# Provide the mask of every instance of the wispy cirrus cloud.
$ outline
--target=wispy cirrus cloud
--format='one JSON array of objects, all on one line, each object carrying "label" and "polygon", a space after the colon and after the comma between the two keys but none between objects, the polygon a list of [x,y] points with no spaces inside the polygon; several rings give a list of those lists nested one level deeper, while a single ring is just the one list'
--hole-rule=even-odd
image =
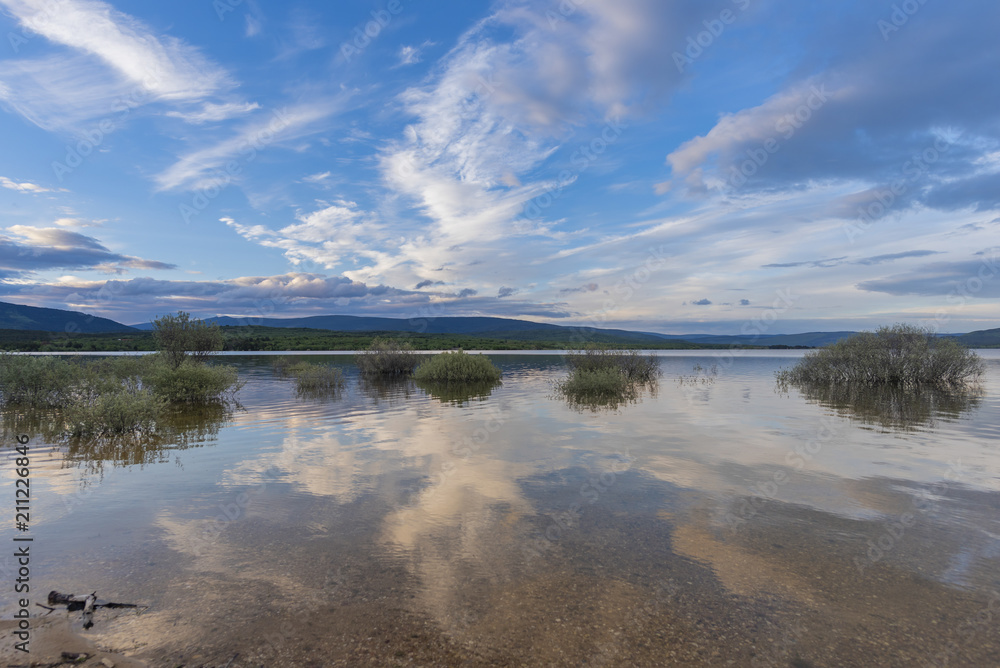
[{"label": "wispy cirrus cloud", "polygon": [[23,24],[51,41],[97,57],[127,81],[145,87],[157,98],[172,100],[188,100],[206,97],[231,84],[227,72],[204,57],[197,49],[176,38],[157,35],[142,22],[98,0],[0,0],[0,4]]},{"label": "wispy cirrus cloud", "polygon": [[804,267],[827,268],[834,267],[845,264],[864,265],[876,265],[903,259],[917,257],[925,257],[931,255],[939,254],[939,251],[923,250],[913,250],[901,252],[885,254],[857,259],[850,259],[846,256],[816,260],[782,263],[774,263],[763,265],[763,268],[785,268]]},{"label": "wispy cirrus cloud", "polygon": [[[225,70],[202,55],[198,49],[174,37],[156,34],[148,25],[100,0],[0,0],[0,4],[26,28],[69,50],[64,54],[36,59],[7,60],[0,63],[0,100],[33,123],[46,130],[77,130],[82,123],[154,101],[183,104],[207,99],[233,86],[233,81]],[[129,106],[121,107],[122,99],[127,99]]]},{"label": "wispy cirrus cloud", "polygon": [[[383,266],[408,267],[424,281],[443,267],[451,284],[480,280],[489,266],[515,254],[526,265],[543,247],[526,248],[517,238],[528,236],[562,239],[543,218],[527,222],[523,217],[525,203],[559,186],[556,168],[547,177],[541,167],[583,127],[601,126],[615,118],[643,113],[670,93],[684,78],[676,69],[662,66],[710,10],[725,6],[721,1],[662,3],[653,0],[594,0],[573,4],[573,11],[561,11],[556,3],[500,2],[493,13],[466,32],[421,85],[411,86],[399,98],[412,120],[401,137],[380,153],[380,168],[392,202],[410,206],[429,223]],[[501,252],[477,252],[487,243]],[[482,285],[483,290],[498,291],[501,285]],[[414,51],[400,53],[404,59],[414,57]]]},{"label": "wispy cirrus cloud", "polygon": [[318,124],[342,109],[347,96],[338,99],[311,102],[276,110],[265,115],[261,112],[254,120],[246,122],[236,133],[225,139],[187,153],[154,177],[159,191],[200,188],[206,181],[219,174],[222,167],[232,160],[237,159],[244,164],[256,158],[258,152],[276,143],[298,139],[314,133],[319,129]]},{"label": "wispy cirrus cloud", "polygon": [[260,103],[237,102],[217,103],[206,102],[200,108],[193,111],[169,111],[164,115],[182,119],[190,123],[199,125],[212,122],[217,122],[248,114],[260,108]]}]

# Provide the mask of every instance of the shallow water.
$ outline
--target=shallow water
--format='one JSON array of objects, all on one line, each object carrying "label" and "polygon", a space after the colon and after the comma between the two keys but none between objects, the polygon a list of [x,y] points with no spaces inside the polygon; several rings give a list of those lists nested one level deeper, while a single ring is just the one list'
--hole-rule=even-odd
[{"label": "shallow water", "polygon": [[[660,357],[664,375],[656,391],[614,411],[575,408],[554,395],[553,384],[566,372],[559,355],[495,355],[505,381],[488,396],[461,403],[440,400],[412,384],[373,388],[358,382],[349,356],[329,356],[348,376],[348,388],[340,398],[298,397],[291,382],[272,376],[269,356],[229,356],[249,382],[240,394],[243,407],[228,417],[210,416],[182,442],[130,450],[45,445],[37,436],[32,442],[32,591],[97,592],[106,599],[149,604],[147,613],[101,612],[90,634],[97,642],[155,665],[223,665],[238,652],[233,665],[698,665],[825,666],[1000,665],[1000,360],[990,355],[983,395],[959,403],[930,400],[879,420],[866,405],[776,390],[773,372],[793,363],[798,351],[736,351],[734,358],[672,350]],[[2,494],[13,497],[13,462],[4,465]]]}]

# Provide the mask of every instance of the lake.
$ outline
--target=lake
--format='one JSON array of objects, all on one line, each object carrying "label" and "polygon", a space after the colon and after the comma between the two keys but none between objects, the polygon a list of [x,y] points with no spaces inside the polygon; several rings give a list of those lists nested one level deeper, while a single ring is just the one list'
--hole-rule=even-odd
[{"label": "lake", "polygon": [[[548,353],[493,355],[505,378],[492,392],[432,394],[410,383],[374,387],[360,381],[348,355],[309,357],[343,366],[349,382],[342,397],[299,396],[292,381],[273,376],[270,356],[228,356],[246,381],[239,410],[189,416],[178,440],[100,446],[32,443],[32,600],[42,602],[47,591],[97,593],[103,599],[149,605],[147,611],[100,610],[85,637],[98,647],[160,666],[230,666],[429,665],[1000,666],[1000,356],[989,350],[983,394],[964,397],[867,397],[778,391],[774,371],[794,364],[799,351],[738,351],[722,358],[711,351],[663,351],[659,387],[616,409],[569,405],[552,387],[566,372],[562,357]],[[14,610],[9,557],[4,569],[4,619]],[[2,494],[14,498],[13,455],[7,449]]]}]

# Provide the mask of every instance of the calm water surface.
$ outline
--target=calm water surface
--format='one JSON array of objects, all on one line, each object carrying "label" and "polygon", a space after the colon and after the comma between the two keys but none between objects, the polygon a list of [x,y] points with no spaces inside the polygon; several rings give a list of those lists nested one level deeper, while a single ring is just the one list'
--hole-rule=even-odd
[{"label": "calm water surface", "polygon": [[[777,392],[773,372],[794,363],[795,351],[744,351],[728,361],[704,352],[662,355],[659,388],[614,411],[573,407],[554,395],[553,383],[567,373],[558,355],[496,355],[505,379],[492,393],[463,402],[407,384],[375,388],[360,382],[348,356],[329,356],[348,376],[348,389],[337,399],[297,396],[293,382],[273,376],[268,356],[230,357],[248,383],[241,393],[242,410],[194,419],[183,441],[115,447],[52,446],[33,440],[32,591],[97,592],[106,599],[150,604],[146,614],[101,612],[89,638],[155,666],[221,666],[238,652],[237,666],[444,665],[997,666],[1000,662],[1000,361],[991,354],[982,395],[956,400],[928,397],[871,405],[862,399]],[[3,468],[3,495],[13,498],[13,461]],[[5,574],[4,614],[14,609]]]}]

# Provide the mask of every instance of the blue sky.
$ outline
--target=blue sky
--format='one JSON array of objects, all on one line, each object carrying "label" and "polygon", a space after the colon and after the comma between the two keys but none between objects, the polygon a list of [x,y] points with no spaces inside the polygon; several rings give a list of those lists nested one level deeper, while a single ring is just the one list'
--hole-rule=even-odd
[{"label": "blue sky", "polygon": [[1000,5],[982,0],[808,3],[756,0],[355,1],[351,2],[0,0],[0,300],[82,310],[131,324],[181,309],[199,316],[295,316],[334,313],[399,317],[490,315],[674,333],[788,332],[864,328],[903,321],[955,332],[1000,326],[1000,39]]}]

